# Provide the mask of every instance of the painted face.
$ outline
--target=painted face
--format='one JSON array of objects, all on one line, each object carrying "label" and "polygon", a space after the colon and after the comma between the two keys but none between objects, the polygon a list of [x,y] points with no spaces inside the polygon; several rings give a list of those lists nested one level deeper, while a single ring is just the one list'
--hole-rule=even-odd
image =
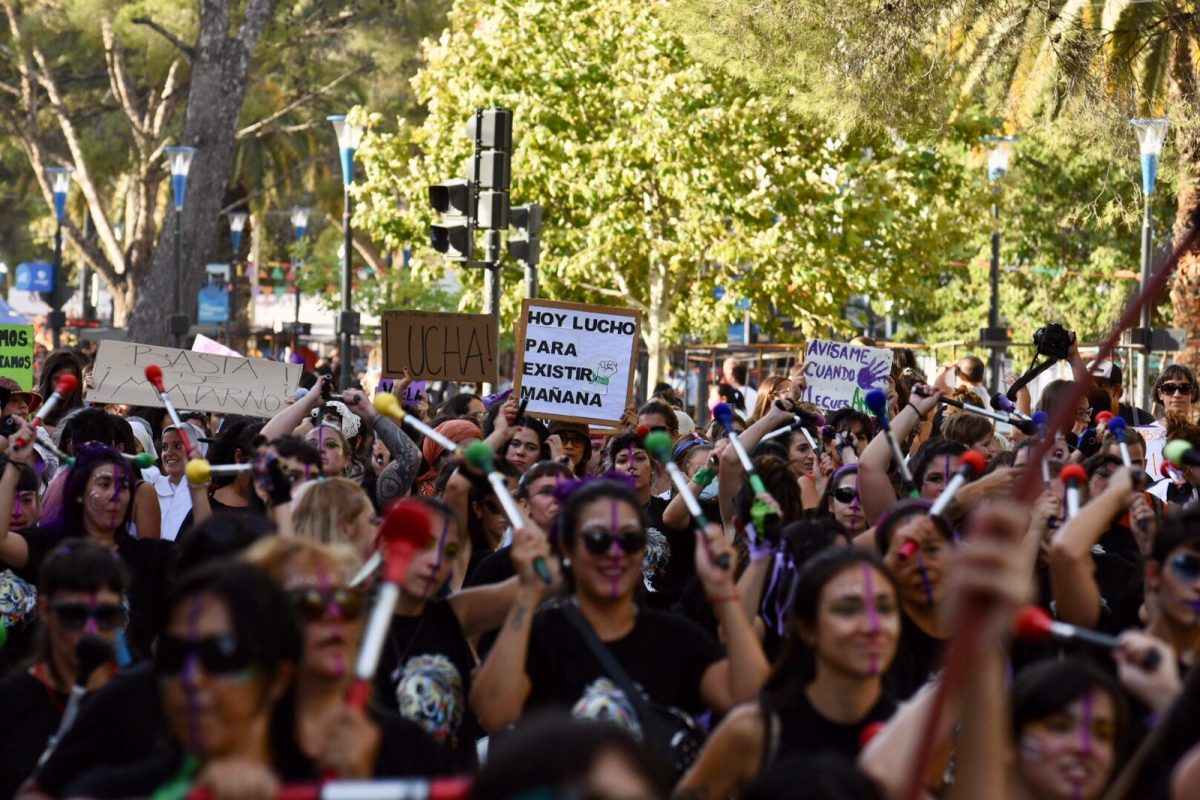
[{"label": "painted face", "polygon": [[1060,712],[1026,724],[1020,734],[1018,742],[1017,775],[1030,797],[1069,800],[1093,800],[1101,795],[1112,772],[1115,754],[1116,722],[1113,701],[1106,693],[1091,691]]},{"label": "painted face", "polygon": [[838,478],[837,484],[830,496],[829,506],[837,522],[853,535],[865,530],[867,526],[866,519],[861,507],[861,498],[859,493],[857,473],[848,473]]},{"label": "painted face", "polygon": [[345,577],[331,564],[318,563],[292,567],[285,571],[283,585],[288,597],[304,625],[304,650],[299,669],[325,678],[339,679],[345,676],[352,667],[362,634],[367,604],[362,592],[347,588]]},{"label": "painted face", "polygon": [[450,577],[454,560],[460,553],[463,545],[459,526],[455,520],[438,512],[431,512],[432,535],[424,548],[416,553],[409,565],[402,590],[410,599],[423,600],[434,596]]},{"label": "painted face", "polygon": [[186,451],[182,439],[176,430],[170,430],[163,434],[161,446],[161,458],[164,473],[170,478],[177,480],[185,474],[187,459]]},{"label": "painted face", "polygon": [[305,440],[317,447],[321,457],[323,473],[327,476],[341,476],[349,465],[349,457],[345,450],[343,440],[339,433],[326,426],[322,425],[306,433]]},{"label": "painted face", "polygon": [[559,480],[557,476],[546,476],[532,481],[527,487],[529,497],[521,501],[535,523],[544,530],[550,530],[559,514],[560,504],[554,493]]},{"label": "painted face", "polygon": [[532,429],[525,427],[517,427],[507,446],[505,453],[507,460],[520,471],[523,472],[539,459],[541,448],[541,443],[537,435]]},{"label": "painted face", "polygon": [[[165,716],[176,737],[186,748],[208,759],[245,751],[251,731],[260,728],[271,709],[270,689],[260,674],[236,655],[239,650],[232,618],[223,600],[211,594],[200,594],[184,600],[172,612],[158,650],[160,688]],[[181,652],[182,663],[166,657],[166,652]],[[228,657],[212,659],[217,654]]]},{"label": "painted face", "polygon": [[636,509],[621,501],[601,497],[581,509],[571,553],[577,592],[597,600],[614,600],[631,596],[635,588],[643,579],[642,569],[647,539]]},{"label": "painted face", "polygon": [[874,678],[887,671],[895,655],[900,629],[898,602],[891,584],[883,574],[870,565],[863,564],[847,568],[825,584],[821,591],[816,629],[810,637],[819,669],[831,669],[843,675],[859,678]]},{"label": "painted face", "polygon": [[93,530],[111,532],[115,530],[125,518],[130,502],[130,491],[125,474],[118,466],[110,463],[97,465],[90,475],[81,499],[85,520]]},{"label": "painted face", "polygon": [[892,533],[891,548],[898,548],[904,541],[911,539],[917,541],[918,549],[912,558],[896,561],[895,574],[903,595],[903,602],[911,607],[930,608],[939,605],[944,595],[944,570],[945,560],[951,552],[951,546],[939,533],[929,517],[922,515],[915,515],[903,519]]},{"label": "painted face", "polygon": [[816,454],[802,432],[796,431],[791,436],[788,449],[789,466],[792,472],[798,477],[804,475],[812,475],[815,469],[817,458]]},{"label": "painted face", "polygon": [[125,626],[125,610],[120,595],[106,588],[95,592],[57,591],[47,598],[39,598],[39,616],[45,628],[50,650],[56,662],[65,674],[74,677],[76,669],[76,646],[86,636],[100,637],[111,644],[116,642],[118,631]]},{"label": "painted face", "polygon": [[319,470],[312,465],[305,463],[295,456],[292,456],[284,458],[280,458],[280,467],[288,476],[291,480],[294,487],[315,478],[319,476]]},{"label": "painted face", "polygon": [[1160,567],[1157,582],[1159,612],[1181,627],[1200,627],[1200,551],[1185,546],[1172,551]]},{"label": "painted face", "polygon": [[960,468],[960,459],[957,455],[933,456],[925,471],[920,489],[921,495],[924,499],[935,500],[940,495],[947,483]]},{"label": "painted face", "polygon": [[37,491],[33,490],[19,491],[14,500],[9,530],[19,530],[36,524],[40,517],[41,508],[40,501]]},{"label": "painted face", "polygon": [[614,456],[613,468],[617,471],[627,472],[633,477],[638,490],[644,490],[649,487],[652,475],[652,461],[645,450],[631,445],[630,447],[617,451]]}]

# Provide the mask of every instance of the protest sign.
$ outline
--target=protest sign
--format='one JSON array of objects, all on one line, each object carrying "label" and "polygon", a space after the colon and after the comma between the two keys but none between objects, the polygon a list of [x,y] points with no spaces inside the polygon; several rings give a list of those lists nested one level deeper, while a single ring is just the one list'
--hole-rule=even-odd
[{"label": "protest sign", "polygon": [[190,349],[195,352],[209,353],[237,357],[242,357],[239,353],[232,349],[202,334],[197,334]]},{"label": "protest sign", "polygon": [[807,385],[800,400],[828,411],[849,407],[867,413],[864,396],[872,388],[886,389],[892,363],[891,349],[863,347],[825,340],[815,339],[809,341],[805,350],[804,373]]},{"label": "protest sign", "polygon": [[1167,440],[1167,434],[1166,427],[1158,423],[1146,426],[1139,426],[1132,428],[1142,436],[1146,444],[1145,462],[1146,462],[1145,470],[1152,480],[1157,481],[1166,476],[1163,467],[1164,458],[1163,453]]},{"label": "protest sign", "polygon": [[0,377],[6,377],[15,380],[22,390],[31,391],[33,387],[33,352],[34,340],[33,327],[29,325],[0,325]]},{"label": "protest sign", "polygon": [[381,315],[383,350],[382,376],[392,378],[402,378],[406,367],[410,376],[416,379],[464,382],[498,382],[497,345],[498,322],[492,315],[386,310]]},{"label": "protest sign", "polygon": [[640,330],[640,312],[630,309],[525,299],[517,332],[518,358],[514,379],[514,391],[533,416],[582,422],[590,425],[615,426],[632,400],[633,376]]},{"label": "protest sign", "polygon": [[162,368],[164,386],[177,408],[228,414],[270,417],[282,409],[295,390],[302,370],[300,365],[257,359],[251,359],[103,339],[99,345],[94,372],[95,388],[87,392],[86,401],[103,404],[121,403],[139,406],[160,406],[162,401],[145,376],[146,365],[156,364]]}]

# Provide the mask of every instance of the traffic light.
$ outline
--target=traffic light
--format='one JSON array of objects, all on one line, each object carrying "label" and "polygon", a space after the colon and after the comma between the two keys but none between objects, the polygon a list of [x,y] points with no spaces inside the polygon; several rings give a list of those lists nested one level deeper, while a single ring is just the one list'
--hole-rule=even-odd
[{"label": "traffic light", "polygon": [[512,130],[513,116],[511,110],[500,108],[481,109],[468,122],[466,130],[468,136],[475,141],[477,150],[491,150],[510,151],[512,143]]},{"label": "traffic light", "polygon": [[543,208],[540,204],[532,203],[526,205],[511,207],[509,215],[509,223],[516,231],[509,235],[507,245],[510,257],[522,261],[531,266],[536,266],[540,260],[540,235],[542,227]]},{"label": "traffic light", "polygon": [[467,180],[457,179],[429,186],[430,202],[434,209],[442,215],[442,222],[431,225],[430,235],[432,247],[451,261],[469,261],[472,255],[473,241],[471,221],[473,195],[471,184]]}]

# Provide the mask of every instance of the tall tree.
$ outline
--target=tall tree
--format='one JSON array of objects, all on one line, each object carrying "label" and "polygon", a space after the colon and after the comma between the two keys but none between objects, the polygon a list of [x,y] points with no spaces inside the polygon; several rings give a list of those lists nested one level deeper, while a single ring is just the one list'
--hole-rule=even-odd
[{"label": "tall tree", "polygon": [[[882,135],[843,138],[755,93],[743,79],[691,57],[680,37],[663,24],[663,0],[510,0],[499,3],[457,0],[446,33],[424,47],[424,67],[412,83],[429,114],[418,128],[401,121],[398,130],[373,133],[360,151],[365,173],[356,220],[395,250],[415,243],[412,264],[419,275],[440,275],[445,265],[425,243],[432,212],[426,200],[427,185],[460,176],[472,146],[462,129],[475,108],[501,105],[514,110],[513,203],[537,201],[547,208],[543,241],[543,295],[628,306],[644,311],[643,334],[651,356],[650,378],[659,376],[668,349],[689,335],[713,335],[737,315],[736,301],[749,299],[758,323],[777,327],[780,314],[808,334],[837,325],[847,297],[890,284],[903,299],[915,276],[962,245],[962,218],[979,198],[938,155]],[[481,274],[465,270],[463,303],[479,308]],[[508,271],[504,329],[508,328],[521,291]]]},{"label": "tall tree", "polygon": [[[1005,116],[1012,131],[1046,122],[1068,127],[1085,145],[1105,140],[1133,168],[1133,138],[1126,123],[1131,116],[1169,115],[1174,133],[1170,148],[1177,154],[1175,233],[1180,235],[1200,206],[1200,129],[1196,56],[1200,27],[1195,1],[1131,2],[1127,0],[851,0],[769,0],[751,5],[728,0],[676,0],[677,19],[700,56],[744,71],[775,92],[829,111],[850,125],[890,126],[909,131],[935,132],[965,107],[981,101]],[[1187,329],[1190,359],[1200,354],[1200,252],[1190,252],[1180,261],[1171,292],[1175,325]]]}]

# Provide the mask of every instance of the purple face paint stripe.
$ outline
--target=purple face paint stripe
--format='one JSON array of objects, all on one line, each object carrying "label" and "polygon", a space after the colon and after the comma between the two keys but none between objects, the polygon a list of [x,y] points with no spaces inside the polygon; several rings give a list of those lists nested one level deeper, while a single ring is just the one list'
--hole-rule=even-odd
[{"label": "purple face paint stripe", "polygon": [[[437,552],[434,571],[435,575],[440,569],[444,560],[444,549],[448,534],[450,520],[448,516],[443,516],[443,524],[437,545]],[[432,579],[426,581],[426,586],[422,595],[422,599],[427,599],[432,589]]]},{"label": "purple face paint stripe", "polygon": [[[187,707],[188,721],[191,748],[193,752],[203,752],[203,746],[199,723],[199,713],[196,692],[196,682],[198,678],[199,664],[196,652],[189,652],[185,658],[180,678],[182,682]],[[202,595],[194,595],[189,606],[187,628],[189,641],[195,641],[198,637],[199,619],[204,609]]]},{"label": "purple face paint stripe", "polygon": [[1080,723],[1081,749],[1085,755],[1089,756],[1093,754],[1092,739],[1093,707],[1093,692],[1089,690],[1081,699],[1081,714]]},{"label": "purple face paint stripe", "polygon": [[926,566],[922,556],[918,554],[916,558],[916,564],[928,605],[932,607],[934,603],[931,583],[929,579]]},{"label": "purple face paint stripe", "polygon": [[[876,606],[876,595],[873,577],[873,569],[869,566],[864,564],[861,568],[863,577],[864,589],[864,598],[870,631],[876,638],[882,628]],[[873,677],[878,674],[879,670],[878,658],[874,652],[869,655],[869,674]]]},{"label": "purple face paint stripe", "polygon": [[[615,500],[610,500],[610,510],[611,514],[610,527],[610,533],[612,537],[610,548],[610,554],[615,558],[619,559],[621,556],[621,551],[618,530],[618,502]],[[619,594],[618,576],[613,574],[610,578],[610,593],[611,599],[616,600]],[[632,464],[633,452],[633,448],[630,447],[631,466]]]}]

